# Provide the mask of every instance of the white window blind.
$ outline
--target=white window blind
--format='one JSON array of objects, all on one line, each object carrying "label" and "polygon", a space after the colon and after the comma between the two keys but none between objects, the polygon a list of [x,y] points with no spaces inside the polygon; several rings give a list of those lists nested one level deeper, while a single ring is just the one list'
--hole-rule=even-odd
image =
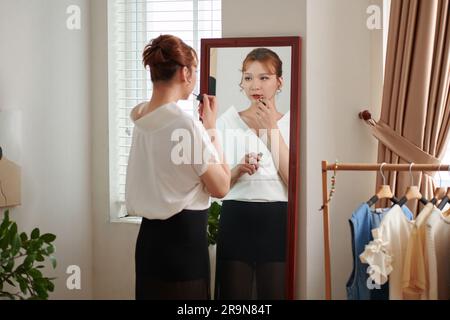
[{"label": "white window blind", "polygon": [[[152,92],[152,88],[149,71],[144,69],[142,62],[142,53],[145,46],[148,42],[162,34],[171,34],[179,37],[195,49],[200,59],[200,39],[205,38],[220,38],[222,34],[221,25],[221,0],[109,0],[108,7],[109,28],[108,32],[109,54],[109,101],[110,175],[110,183],[111,205],[116,208],[111,208],[111,212],[121,212],[116,218],[124,215],[124,210],[126,170],[131,143],[133,127],[129,115],[133,107],[142,102],[150,99]],[[189,101],[180,101],[179,105],[187,112],[194,113],[194,108],[197,104],[193,99]],[[196,89],[198,93],[199,83],[199,78]]]}]

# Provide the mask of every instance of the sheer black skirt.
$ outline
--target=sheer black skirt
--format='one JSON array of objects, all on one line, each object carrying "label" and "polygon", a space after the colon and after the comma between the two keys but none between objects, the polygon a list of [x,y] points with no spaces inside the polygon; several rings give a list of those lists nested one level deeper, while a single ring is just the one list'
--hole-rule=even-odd
[{"label": "sheer black skirt", "polygon": [[136,245],[135,260],[136,282],[135,292],[137,300],[159,300],[163,299],[172,300],[201,300],[210,298],[210,281],[209,258],[207,236],[207,218],[208,210],[199,211],[189,210],[185,210],[166,220],[150,220],[143,217]]},{"label": "sheer black skirt", "polygon": [[222,300],[247,299],[274,300],[281,300],[286,298],[286,283],[287,223],[287,202],[274,202],[264,203],[233,201],[224,201],[222,206],[217,247],[216,279],[215,288],[215,299]]}]

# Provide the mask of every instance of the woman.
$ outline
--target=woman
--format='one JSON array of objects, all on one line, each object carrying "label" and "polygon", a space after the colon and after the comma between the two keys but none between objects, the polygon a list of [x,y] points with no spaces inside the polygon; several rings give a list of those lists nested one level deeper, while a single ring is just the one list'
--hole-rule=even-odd
[{"label": "woman", "polygon": [[222,197],[229,191],[230,171],[227,165],[223,162],[221,149],[217,140],[213,139],[216,120],[217,106],[214,98],[204,95],[200,106],[203,125],[181,110],[175,102],[188,99],[196,84],[197,55],[194,50],[177,37],[169,35],[161,35],[146,46],[143,55],[143,64],[150,69],[153,88],[151,100],[135,107],[130,114],[135,126],[127,170],[126,193],[126,203],[128,214],[143,217],[136,245],[135,259],[136,277],[136,299],[206,299],[210,298],[209,281],[209,262],[207,238],[207,214],[210,204],[210,196]]},{"label": "woman", "polygon": [[280,92],[283,84],[282,71],[282,62],[276,53],[266,48],[258,48],[249,53],[243,63],[241,87],[250,101],[250,106],[239,114],[234,107],[229,108],[218,120],[218,128],[223,139],[226,158],[236,164],[231,171],[231,190],[223,200],[217,246],[216,299],[285,299],[285,277],[287,218],[287,195],[289,159],[289,112],[284,115],[276,109],[276,93]]}]

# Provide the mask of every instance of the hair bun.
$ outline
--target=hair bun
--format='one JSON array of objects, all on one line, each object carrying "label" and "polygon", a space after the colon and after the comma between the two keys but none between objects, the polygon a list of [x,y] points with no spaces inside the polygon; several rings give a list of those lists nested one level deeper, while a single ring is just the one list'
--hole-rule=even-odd
[{"label": "hair bun", "polygon": [[156,44],[152,43],[148,46],[148,50],[146,53],[147,56],[150,57],[149,63],[150,65],[154,65],[163,63],[167,63],[170,59],[167,55],[167,52],[161,47],[159,43]]},{"label": "hair bun", "polygon": [[160,35],[160,36],[150,41],[146,46],[143,53],[143,65],[150,68],[152,82],[170,80],[178,69],[182,66],[191,66],[195,64],[197,59],[194,49],[187,45],[179,38],[172,35]]}]

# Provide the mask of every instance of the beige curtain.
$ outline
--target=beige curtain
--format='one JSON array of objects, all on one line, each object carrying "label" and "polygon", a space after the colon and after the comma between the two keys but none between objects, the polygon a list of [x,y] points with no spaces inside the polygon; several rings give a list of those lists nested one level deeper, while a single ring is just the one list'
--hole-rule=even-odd
[{"label": "beige curtain", "polygon": [[[444,153],[449,135],[450,115],[450,13],[449,0],[392,0],[382,107],[381,118],[378,122],[370,121],[372,132],[380,141],[378,156],[379,163],[440,163]],[[403,196],[411,180],[408,172],[392,173],[386,175],[393,190],[397,197]],[[420,185],[422,194],[430,200],[433,195],[434,185],[430,174],[414,173],[414,185]],[[407,204],[411,209],[416,211],[420,209],[416,202]],[[377,181],[378,185],[382,183],[380,175]]]}]

